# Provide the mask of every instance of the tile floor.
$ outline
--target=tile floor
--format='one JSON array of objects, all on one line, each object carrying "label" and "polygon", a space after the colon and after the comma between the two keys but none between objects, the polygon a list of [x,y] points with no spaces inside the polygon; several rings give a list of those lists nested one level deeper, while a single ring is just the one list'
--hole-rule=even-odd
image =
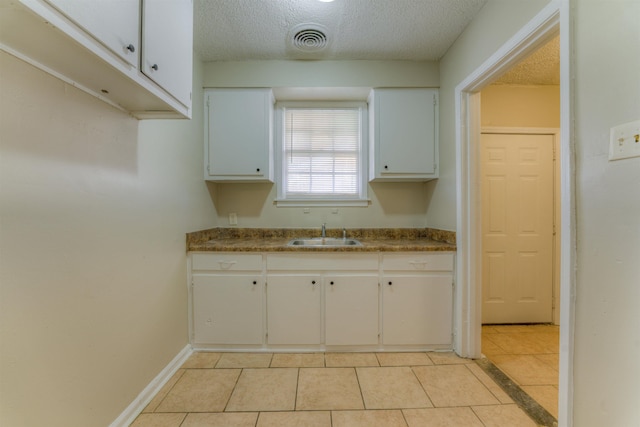
[{"label": "tile floor", "polygon": [[482,352],[489,360],[527,393],[531,397],[557,419],[558,413],[559,326],[551,325],[484,325],[482,329]]},{"label": "tile floor", "polygon": [[200,352],[192,355],[135,420],[131,427],[250,427],[366,427],[445,427],[536,427],[534,423],[473,360],[459,358],[452,353],[321,353],[299,354],[214,353]]}]

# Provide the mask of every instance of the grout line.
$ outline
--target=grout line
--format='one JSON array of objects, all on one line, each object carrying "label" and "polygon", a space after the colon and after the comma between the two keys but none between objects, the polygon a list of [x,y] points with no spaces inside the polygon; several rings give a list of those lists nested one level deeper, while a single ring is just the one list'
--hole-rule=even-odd
[{"label": "grout line", "polygon": [[298,411],[297,407],[298,395],[300,378],[301,368],[299,367],[298,366],[297,371],[296,386],[294,404],[294,411]]},{"label": "grout line", "polygon": [[363,410],[367,410],[366,403],[364,397],[364,395],[361,384],[360,383],[360,379],[358,373],[358,371],[356,367],[354,367],[352,368],[356,377],[356,379],[360,393],[363,405]]},{"label": "grout line", "polygon": [[492,363],[489,359],[484,358],[475,360],[475,363],[484,371],[513,399],[517,406],[521,408],[530,418],[540,426],[549,427],[557,427],[559,422],[548,411],[532,398],[518,385]]}]

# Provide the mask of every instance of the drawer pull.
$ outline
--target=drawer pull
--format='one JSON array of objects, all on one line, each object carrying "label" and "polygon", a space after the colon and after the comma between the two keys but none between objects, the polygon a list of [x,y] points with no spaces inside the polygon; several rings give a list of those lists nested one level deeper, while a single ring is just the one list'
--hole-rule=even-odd
[{"label": "drawer pull", "polygon": [[257,281],[254,280],[253,283],[253,285],[257,285]]},{"label": "drawer pull", "polygon": [[236,265],[236,261],[219,261],[219,262],[221,269],[225,270],[230,269],[235,263]]},{"label": "drawer pull", "polygon": [[389,281],[388,284],[390,287],[392,285],[392,281]]},{"label": "drawer pull", "polygon": [[311,283],[313,284],[311,285],[315,285],[316,283],[316,282],[314,279]]},{"label": "drawer pull", "polygon": [[427,261],[423,261],[417,260],[415,261],[409,261],[409,265],[410,264],[415,268],[420,269],[425,269],[428,263]]}]

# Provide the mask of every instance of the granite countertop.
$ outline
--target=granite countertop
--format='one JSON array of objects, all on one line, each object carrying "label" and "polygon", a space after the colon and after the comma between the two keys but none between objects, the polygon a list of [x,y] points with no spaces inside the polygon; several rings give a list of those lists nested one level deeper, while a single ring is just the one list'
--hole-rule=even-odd
[{"label": "granite countertop", "polygon": [[[214,252],[279,252],[283,251],[294,252],[369,252],[392,251],[456,251],[455,232],[427,228],[421,229],[347,229],[347,237],[359,240],[363,246],[314,247],[287,246],[290,240],[296,238],[311,238],[320,236],[320,228],[310,229],[274,229],[252,228],[215,228],[187,234],[187,251]],[[326,229],[326,237],[342,237],[342,229]]]}]

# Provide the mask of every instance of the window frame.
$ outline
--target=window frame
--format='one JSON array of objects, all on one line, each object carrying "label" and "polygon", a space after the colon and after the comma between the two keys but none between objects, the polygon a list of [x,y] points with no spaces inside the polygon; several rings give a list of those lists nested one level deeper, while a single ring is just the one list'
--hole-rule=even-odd
[{"label": "window frame", "polygon": [[[365,207],[369,205],[368,190],[369,145],[368,130],[368,107],[367,102],[361,101],[278,101],[275,106],[275,152],[276,156],[275,171],[277,189],[276,206],[281,207],[312,207],[316,206],[333,207],[347,206],[358,207]],[[358,197],[320,197],[298,198],[287,197],[285,186],[285,168],[283,164],[285,160],[284,132],[285,124],[285,113],[286,108],[333,108],[337,109],[344,108],[357,108],[360,112],[360,135],[361,135],[359,160],[359,183],[360,189]]]}]

